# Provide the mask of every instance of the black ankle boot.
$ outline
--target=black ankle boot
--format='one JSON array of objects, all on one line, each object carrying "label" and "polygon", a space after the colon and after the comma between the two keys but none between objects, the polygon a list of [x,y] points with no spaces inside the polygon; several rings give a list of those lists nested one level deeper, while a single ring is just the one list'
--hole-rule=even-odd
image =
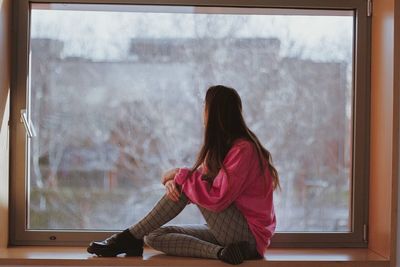
[{"label": "black ankle boot", "polygon": [[133,236],[127,228],[123,232],[113,235],[105,240],[103,241],[97,241],[91,242],[87,249],[89,253],[104,257],[114,257],[125,252],[127,256],[142,256],[143,252],[143,239],[138,239]]},{"label": "black ankle boot", "polygon": [[245,241],[241,241],[243,242],[234,243],[227,246],[220,250],[218,254],[218,258],[222,261],[231,264],[235,265],[240,264],[246,259],[248,259],[248,249],[249,243]]}]

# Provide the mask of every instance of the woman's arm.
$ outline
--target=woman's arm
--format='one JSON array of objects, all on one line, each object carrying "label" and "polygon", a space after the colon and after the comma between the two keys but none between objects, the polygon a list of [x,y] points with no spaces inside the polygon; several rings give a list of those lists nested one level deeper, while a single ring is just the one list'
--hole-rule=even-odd
[{"label": "woman's arm", "polygon": [[197,171],[190,175],[190,170],[186,169],[180,169],[174,178],[176,183],[182,186],[182,190],[192,202],[210,210],[218,212],[228,207],[243,191],[246,187],[246,183],[249,172],[253,166],[256,153],[251,142],[244,141],[233,146],[225,158],[224,164],[227,174],[223,169],[217,174],[210,188],[209,183],[201,179],[202,173]]},{"label": "woman's arm", "polygon": [[174,180],[170,180],[166,182],[165,186],[166,192],[166,196],[170,199],[175,202],[179,201],[180,194],[181,194],[177,187]]},{"label": "woman's arm", "polygon": [[161,181],[164,186],[168,181],[173,180],[176,174],[179,170],[179,168],[176,168],[172,169],[166,172],[162,175]]}]

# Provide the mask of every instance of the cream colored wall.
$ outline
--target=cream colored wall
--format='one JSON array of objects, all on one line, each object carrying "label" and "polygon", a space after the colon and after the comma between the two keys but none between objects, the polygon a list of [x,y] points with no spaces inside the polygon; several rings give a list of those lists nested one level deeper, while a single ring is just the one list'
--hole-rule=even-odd
[{"label": "cream colored wall", "polygon": [[9,163],[8,156],[9,149],[8,140],[8,136],[9,132],[8,129],[9,107],[9,96],[6,101],[5,110],[3,114],[1,129],[0,134],[0,195],[0,248],[7,246],[8,240],[8,190],[9,186],[8,163]]},{"label": "cream colored wall", "polygon": [[8,240],[8,199],[9,177],[8,173],[9,151],[9,146],[8,137],[9,133],[8,129],[9,111],[10,74],[10,41],[11,5],[11,0],[0,0],[0,69],[1,67],[0,76],[0,152],[0,247],[4,247],[7,246]]}]

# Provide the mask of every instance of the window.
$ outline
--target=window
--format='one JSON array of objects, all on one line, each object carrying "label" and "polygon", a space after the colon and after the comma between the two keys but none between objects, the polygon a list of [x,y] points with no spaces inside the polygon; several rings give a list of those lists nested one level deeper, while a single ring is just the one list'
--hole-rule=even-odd
[{"label": "window", "polygon": [[[346,7],[327,1],[299,6],[269,3],[257,4],[234,2],[220,6],[203,6],[189,0],[186,5],[176,6],[150,2],[146,5],[136,5],[134,1],[118,5],[98,4],[94,1],[84,1],[80,4],[56,2],[33,3],[18,1],[19,27],[24,30],[18,36],[18,72],[16,76],[16,90],[12,100],[22,112],[26,129],[18,122],[12,142],[14,215],[13,243],[17,244],[82,243],[124,228],[141,218],[154,204],[163,193],[160,178],[162,171],[172,167],[191,166],[202,140],[202,103],[207,86],[214,84],[224,84],[238,89],[244,103],[244,114],[250,127],[272,153],[276,166],[280,173],[283,190],[274,195],[279,230],[273,243],[278,246],[311,245],[317,243],[327,245],[364,246],[363,235],[366,213],[367,160],[368,124],[367,40],[368,26],[364,1],[349,1]],[[202,223],[201,214],[190,205],[173,223]],[[25,170],[21,170],[21,162],[25,162]],[[25,139],[25,129],[30,132]]]}]

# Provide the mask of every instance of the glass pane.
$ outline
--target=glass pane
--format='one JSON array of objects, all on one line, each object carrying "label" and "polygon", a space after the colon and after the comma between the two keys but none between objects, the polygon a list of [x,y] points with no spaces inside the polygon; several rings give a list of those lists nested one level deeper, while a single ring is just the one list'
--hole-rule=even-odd
[{"label": "glass pane", "polygon": [[[352,125],[353,57],[353,15],[351,11],[251,9],[247,8],[215,8],[131,6],[32,4],[31,27],[30,114],[38,136],[30,140],[28,229],[80,229],[107,230],[124,229],[142,217],[164,193],[160,180],[162,172],[173,167],[192,166],[202,140],[202,103],[207,87],[214,84],[224,84],[236,88],[242,97],[245,116],[249,126],[271,152],[281,178],[282,191],[275,194],[278,231],[310,231],[345,232],[351,230]],[[193,204],[171,223],[203,223],[201,216]]]}]

